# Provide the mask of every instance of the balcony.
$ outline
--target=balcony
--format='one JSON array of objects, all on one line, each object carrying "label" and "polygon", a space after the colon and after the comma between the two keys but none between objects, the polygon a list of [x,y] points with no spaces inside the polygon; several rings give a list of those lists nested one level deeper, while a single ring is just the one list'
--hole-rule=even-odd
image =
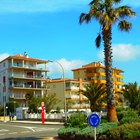
[{"label": "balcony", "polygon": [[10,63],[9,66],[9,68],[13,68],[24,69],[34,70],[38,71],[36,70],[41,71],[48,72],[48,70],[34,66],[30,65],[23,65],[22,63],[16,64],[18,63],[13,63],[13,66],[12,63]]},{"label": "balcony", "polygon": [[45,76],[40,74],[41,75],[28,76],[30,75],[19,74],[13,73],[15,74],[10,74],[9,77],[11,78],[24,79],[31,79],[40,80],[47,79]]},{"label": "balcony", "polygon": [[20,84],[15,84],[12,86],[11,84],[10,89],[25,89],[29,90],[27,89],[32,90],[48,90],[46,86],[45,85],[43,86],[37,85],[35,86],[27,84],[28,85]]},{"label": "balcony", "polygon": [[79,87],[75,86],[66,86],[66,90],[77,91],[79,91]]},{"label": "balcony", "polygon": [[20,100],[25,99],[26,99],[25,96],[25,94],[14,94],[14,93],[10,95],[10,99],[22,99]]}]

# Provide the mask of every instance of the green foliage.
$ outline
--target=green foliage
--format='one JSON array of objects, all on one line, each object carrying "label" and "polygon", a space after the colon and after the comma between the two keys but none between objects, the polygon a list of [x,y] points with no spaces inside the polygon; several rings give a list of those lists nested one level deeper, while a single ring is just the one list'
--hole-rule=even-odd
[{"label": "green foliage", "polygon": [[137,131],[131,130],[125,130],[121,133],[122,137],[122,138],[126,139],[125,138],[131,139],[136,138],[140,138],[140,130],[135,130]]},{"label": "green foliage", "polygon": [[[8,112],[7,113],[9,114],[10,112],[13,112],[14,113],[16,111],[16,108],[20,107],[20,104],[18,102],[8,102],[8,103],[6,103],[7,108],[8,107]],[[15,110],[14,110],[15,109]]]},{"label": "green foliage", "polygon": [[28,102],[29,110],[28,108],[29,112],[33,113],[37,113],[38,111],[38,109],[41,105],[41,99],[33,96],[33,97],[28,100]]},{"label": "green foliage", "polygon": [[66,122],[65,121],[65,126],[68,127],[72,127],[85,128],[83,127],[87,126],[87,118],[85,114],[81,113],[73,113],[73,115],[72,113]]},{"label": "green foliage", "polygon": [[128,100],[130,108],[137,110],[139,110],[140,106],[140,90],[137,82],[133,82],[135,83],[130,83],[124,86],[126,87],[123,89],[123,95],[126,100]]},{"label": "green foliage", "polygon": [[108,129],[112,128],[116,128],[118,125],[118,123],[116,122],[106,122],[108,123],[103,123],[98,126],[97,129],[97,134],[100,135],[105,134],[108,130]]},{"label": "green foliage", "polygon": [[3,106],[0,106],[0,116],[3,116],[4,114],[4,110]]},{"label": "green foliage", "polygon": [[102,84],[97,84],[93,83],[85,86],[85,90],[82,91],[82,94],[87,97],[90,102],[90,108],[92,112],[94,112],[101,111],[101,110],[103,106],[104,100],[105,102],[105,96],[104,96],[106,92],[106,89],[104,85]]},{"label": "green foliage", "polygon": [[118,121],[120,121],[124,118],[129,118],[129,117],[133,118],[137,118],[138,117],[138,113],[137,115],[136,111],[130,110],[126,110],[128,111],[122,111],[117,113],[118,117]]},{"label": "green foliage", "polygon": [[139,122],[140,122],[140,118],[139,117],[135,118],[134,118],[130,116],[131,117],[123,117],[125,118],[121,119],[120,124],[130,123]]},{"label": "green foliage", "polygon": [[60,101],[56,96],[56,94],[49,94],[47,95],[42,98],[41,97],[41,102],[44,102],[45,106],[45,109],[48,114],[51,110],[52,109],[53,109],[56,104],[60,103]]},{"label": "green foliage", "polygon": [[69,138],[75,136],[75,135],[79,130],[79,128],[68,127],[66,128],[60,128],[58,131],[58,136],[61,138]]},{"label": "green foliage", "polygon": [[[130,132],[135,131],[133,132],[138,131],[140,130],[140,123],[132,123],[130,124],[126,124],[119,126],[118,127],[109,129],[107,133],[107,136],[112,139],[116,139],[123,138],[123,135],[124,133],[126,138],[126,131],[132,131]],[[135,138],[137,138],[136,136]]]},{"label": "green foliage", "polygon": [[44,98],[40,97],[35,97],[33,96],[29,98],[28,103],[29,108],[29,112],[36,113],[40,110],[37,109],[41,106],[41,102],[44,102],[45,106],[45,108],[46,112],[50,112],[51,110],[54,106],[54,105],[58,104],[60,100],[56,98],[56,95],[55,94],[51,94],[49,95],[42,97]]},{"label": "green foliage", "polygon": [[[60,137],[61,138],[74,138],[78,140],[84,140],[93,139],[94,137],[94,131],[92,127],[88,125],[87,127],[83,128],[79,128],[77,127],[73,128],[71,127],[61,128],[58,130],[58,134]],[[97,135],[98,139],[100,136],[100,138],[104,136],[107,133],[108,129],[112,128],[117,127],[118,124],[117,123],[107,122],[109,123],[104,123],[99,125],[97,128]]]}]

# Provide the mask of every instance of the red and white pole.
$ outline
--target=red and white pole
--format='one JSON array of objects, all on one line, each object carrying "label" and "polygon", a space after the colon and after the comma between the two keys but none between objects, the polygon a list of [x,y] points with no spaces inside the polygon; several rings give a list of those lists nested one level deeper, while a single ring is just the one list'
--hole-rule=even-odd
[{"label": "red and white pole", "polygon": [[44,106],[44,102],[41,103],[42,111],[42,123],[43,125],[45,121],[45,117]]}]

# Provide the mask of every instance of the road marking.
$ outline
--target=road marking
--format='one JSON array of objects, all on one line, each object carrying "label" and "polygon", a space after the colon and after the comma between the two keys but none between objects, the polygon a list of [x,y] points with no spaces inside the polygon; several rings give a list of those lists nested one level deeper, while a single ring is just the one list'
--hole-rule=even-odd
[{"label": "road marking", "polygon": [[10,132],[12,133],[7,133],[10,134],[17,134],[17,132]]},{"label": "road marking", "polygon": [[0,129],[0,132],[10,131],[5,129]]},{"label": "road marking", "polygon": [[55,130],[55,128],[36,128],[35,130],[36,132],[41,131],[46,131],[51,130]]},{"label": "road marking", "polygon": [[29,133],[31,131],[23,131],[20,133]]},{"label": "road marking", "polygon": [[5,132],[4,134],[0,134],[0,136],[5,135]]}]

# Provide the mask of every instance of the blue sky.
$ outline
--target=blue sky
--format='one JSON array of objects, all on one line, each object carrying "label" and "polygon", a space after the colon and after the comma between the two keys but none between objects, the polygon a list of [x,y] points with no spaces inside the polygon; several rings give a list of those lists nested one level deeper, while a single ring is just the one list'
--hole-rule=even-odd
[{"label": "blue sky", "polygon": [[[71,1],[63,0],[0,0],[0,60],[1,60],[9,55],[14,55],[18,53],[22,54],[26,51],[30,57],[48,60],[54,60],[60,62],[63,66],[65,70],[65,77],[72,78],[72,73],[71,69],[80,67],[85,64],[92,62],[101,61],[103,62],[103,44],[100,49],[96,49],[95,44],[95,39],[97,35],[99,30],[99,26],[97,22],[93,21],[89,24],[85,24],[79,25],[79,17],[82,12],[87,12],[89,7],[88,6],[89,0],[69,0]],[[134,24],[132,30],[128,33],[118,31],[118,29],[115,25],[113,28],[113,38],[112,42],[113,52],[113,66],[118,68],[124,70],[124,78],[125,83],[137,81],[140,86],[140,75],[139,77],[140,65],[139,61],[140,59],[140,18],[140,0],[131,1],[133,0],[124,0],[123,3],[131,6],[133,10],[137,13],[137,16],[129,20]],[[58,76],[62,76],[61,68],[54,63],[48,65],[48,69],[50,70],[50,77],[56,78]]]}]

